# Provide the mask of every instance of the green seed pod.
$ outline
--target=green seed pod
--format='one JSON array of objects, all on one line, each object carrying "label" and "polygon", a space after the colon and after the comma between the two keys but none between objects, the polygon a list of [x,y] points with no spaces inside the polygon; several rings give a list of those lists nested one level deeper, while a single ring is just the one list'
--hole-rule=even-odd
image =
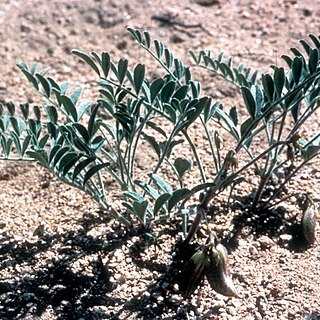
[{"label": "green seed pod", "polygon": [[181,276],[180,289],[184,297],[185,298],[189,298],[194,292],[200,284],[204,277],[205,271],[208,267],[210,262],[207,254],[204,250],[200,250],[193,254],[193,255],[187,263],[186,263]]},{"label": "green seed pod", "polygon": [[219,244],[210,252],[210,265],[206,271],[206,275],[207,279],[213,290],[223,295],[233,297],[238,297],[238,294],[232,280],[229,268],[228,258],[228,254],[226,249],[223,245]]},{"label": "green seed pod", "polygon": [[317,211],[315,205],[310,205],[309,207],[304,210],[301,222],[303,234],[305,238],[308,242],[309,244],[313,244],[315,242],[316,238],[316,231],[317,215]]}]

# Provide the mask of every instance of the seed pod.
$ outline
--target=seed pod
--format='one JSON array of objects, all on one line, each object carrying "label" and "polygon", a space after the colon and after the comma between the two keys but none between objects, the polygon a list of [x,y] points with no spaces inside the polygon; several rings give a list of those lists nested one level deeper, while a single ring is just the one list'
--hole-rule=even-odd
[{"label": "seed pod", "polygon": [[233,173],[235,172],[238,167],[238,159],[236,155],[234,155],[231,159],[231,168]]},{"label": "seed pod", "polygon": [[317,211],[315,205],[310,205],[304,210],[301,222],[303,234],[305,238],[308,242],[309,244],[313,244],[315,242],[316,238],[316,231],[317,215]]},{"label": "seed pod", "polygon": [[291,141],[293,144],[295,150],[300,150],[303,146],[299,140],[304,137],[298,132],[297,132],[292,136]]},{"label": "seed pod", "polygon": [[290,145],[288,145],[287,148],[287,159],[290,160],[292,165],[294,165],[295,155],[295,153],[293,147]]},{"label": "seed pod", "polygon": [[206,275],[207,279],[213,290],[223,295],[233,297],[238,297],[238,294],[232,280],[229,268],[228,258],[228,254],[226,249],[223,245],[219,244],[211,250],[210,255],[210,265],[206,271]]},{"label": "seed pod", "polygon": [[210,262],[207,254],[204,250],[200,250],[193,254],[193,255],[187,263],[186,263],[181,276],[180,286],[180,290],[182,291],[184,298],[189,298],[194,292],[200,284],[204,277],[205,271],[208,267]]},{"label": "seed pod", "polygon": [[227,170],[229,170],[231,167],[232,172],[235,172],[238,166],[238,159],[235,150],[229,150],[225,158],[224,164],[224,168]]},{"label": "seed pod", "polygon": [[217,149],[219,150],[223,149],[223,140],[217,131],[215,131],[214,135],[214,139]]}]

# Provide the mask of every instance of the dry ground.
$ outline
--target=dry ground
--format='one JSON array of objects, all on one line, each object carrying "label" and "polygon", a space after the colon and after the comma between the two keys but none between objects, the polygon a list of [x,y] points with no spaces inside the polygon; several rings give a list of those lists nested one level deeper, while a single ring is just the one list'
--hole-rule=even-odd
[{"label": "dry ground", "polygon": [[[239,232],[237,246],[231,246],[230,231],[233,227],[232,216],[241,213],[238,207],[233,215],[225,216],[225,197],[221,197],[221,204],[214,204],[215,211],[222,214],[216,218],[215,224],[222,227],[231,252],[230,259],[234,282],[240,294],[240,298],[226,298],[211,291],[206,283],[203,289],[189,301],[184,301],[177,292],[168,292],[168,276],[172,247],[181,234],[181,225],[175,221],[155,228],[159,236],[160,249],[150,245],[137,233],[127,232],[115,221],[102,214],[91,200],[80,192],[62,184],[44,170],[29,164],[0,162],[0,319],[273,319],[320,319],[320,252],[318,243],[305,251],[289,245],[285,231],[280,234],[267,228],[263,230],[259,227],[267,217],[245,225]],[[188,49],[213,49],[216,53],[223,51],[264,72],[273,64],[281,63],[280,57],[310,33],[320,34],[320,0],[294,1],[216,0],[206,7],[192,0],[169,1],[52,0],[46,2],[38,0],[0,0],[0,100],[11,99],[17,102],[39,103],[39,98],[14,65],[20,59],[30,63],[36,61],[51,68],[50,75],[61,80],[69,80],[86,87],[85,98],[91,95],[95,80],[90,70],[69,53],[73,47],[85,51],[109,51],[113,58],[129,57],[132,64],[143,60],[148,66],[153,62],[137,46],[126,31],[127,25],[149,30],[154,38],[159,38],[171,48],[179,58],[189,63]],[[223,101],[227,105],[239,105],[235,90],[214,77],[195,71],[206,92]],[[291,190],[312,190],[319,199],[320,174],[318,162],[305,171],[302,177],[290,186]],[[284,205],[287,218],[297,214],[297,207],[290,203]],[[160,23],[155,17],[168,17],[183,24]],[[40,236],[34,235],[34,231],[41,225],[45,227]],[[102,272],[99,256],[108,268],[107,272]],[[308,130],[319,130],[319,119]],[[283,218],[279,212],[274,221],[281,224]],[[111,201],[118,200],[111,191]],[[250,194],[250,184],[244,184]]]}]

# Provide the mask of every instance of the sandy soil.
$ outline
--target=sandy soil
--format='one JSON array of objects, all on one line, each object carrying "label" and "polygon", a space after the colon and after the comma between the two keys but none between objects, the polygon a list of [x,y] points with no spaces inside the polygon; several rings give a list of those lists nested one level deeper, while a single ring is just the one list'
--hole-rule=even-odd
[{"label": "sandy soil", "polygon": [[[212,291],[207,283],[190,300],[184,300],[170,283],[173,246],[181,235],[181,223],[174,221],[155,227],[160,248],[149,243],[141,232],[128,231],[116,221],[108,217],[84,194],[65,185],[43,169],[30,164],[0,162],[0,319],[7,319],[283,319],[320,319],[320,252],[318,243],[308,248],[290,245],[290,228],[284,228],[281,213],[277,212],[273,218],[262,216],[244,224],[237,232],[237,245],[232,244],[232,234],[237,226],[232,218],[241,213],[240,205],[233,207],[234,212],[226,216],[226,196],[222,194],[220,204],[214,204],[214,211],[221,213],[212,220],[229,250],[232,273],[240,298],[227,298]],[[166,1],[52,0],[45,2],[38,0],[0,0],[0,100],[13,100],[17,102],[41,103],[39,97],[28,84],[15,65],[20,59],[30,63],[36,61],[50,68],[50,75],[60,80],[70,80],[87,88],[83,97],[97,97],[91,90],[95,85],[95,79],[89,69],[69,52],[74,48],[84,51],[109,51],[113,58],[129,57],[131,64],[142,61],[151,66],[153,61],[141,51],[126,31],[127,26],[145,29],[168,45],[180,59],[190,64],[189,49],[212,49],[217,53],[222,51],[263,72],[269,70],[269,64],[281,64],[281,56],[301,38],[307,38],[309,33],[319,34],[320,0],[295,1],[217,0],[204,7],[199,0]],[[235,89],[225,85],[216,77],[195,70],[194,74],[203,82],[203,90],[228,105],[240,105]],[[290,185],[290,190],[312,190],[318,199],[320,192],[319,161],[306,170],[300,178]],[[287,219],[298,214],[297,207],[290,202],[283,204]],[[157,17],[165,17],[185,25],[161,23]],[[117,191],[111,189],[110,199],[118,203]],[[308,130],[319,130],[319,117]]]}]

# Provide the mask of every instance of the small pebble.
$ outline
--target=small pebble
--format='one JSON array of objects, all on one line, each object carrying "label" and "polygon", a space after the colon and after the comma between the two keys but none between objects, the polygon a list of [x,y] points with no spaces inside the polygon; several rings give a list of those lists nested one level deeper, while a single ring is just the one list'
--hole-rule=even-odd
[{"label": "small pebble", "polygon": [[262,236],[258,239],[258,241],[260,244],[262,249],[267,249],[271,248],[275,244],[273,240],[267,236],[264,235]]},{"label": "small pebble", "polygon": [[252,257],[253,255],[253,257],[256,256],[258,254],[258,250],[255,248],[257,247],[251,246],[249,247],[249,251]]}]

